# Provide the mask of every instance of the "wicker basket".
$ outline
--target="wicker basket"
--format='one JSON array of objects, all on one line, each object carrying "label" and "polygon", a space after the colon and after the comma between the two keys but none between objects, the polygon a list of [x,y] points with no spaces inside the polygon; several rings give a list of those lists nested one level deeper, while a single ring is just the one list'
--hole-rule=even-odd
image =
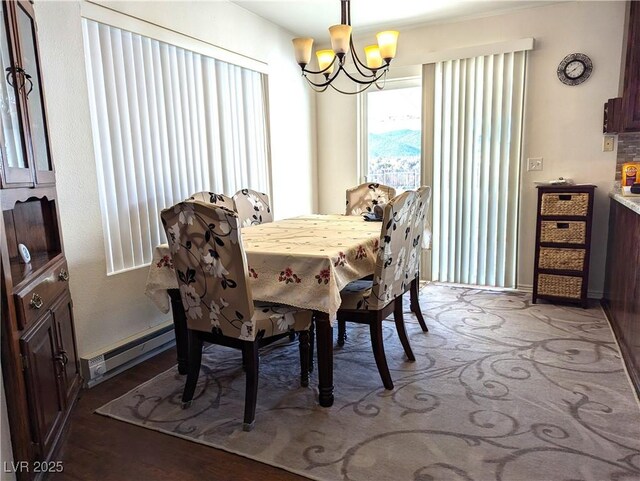
[{"label": "wicker basket", "polygon": [[548,269],[569,270],[582,271],[584,267],[585,253],[587,252],[583,249],[571,249],[551,248],[541,247],[540,250],[538,267],[542,269]]},{"label": "wicker basket", "polygon": [[541,221],[540,242],[583,244],[586,242],[586,223],[582,221],[569,221],[565,222],[561,221]]},{"label": "wicker basket", "polygon": [[541,210],[541,215],[548,215],[581,216],[586,216],[588,212],[589,197],[589,193],[542,193]]},{"label": "wicker basket", "polygon": [[583,279],[580,277],[565,276],[546,274],[539,274],[538,279],[538,287],[537,291],[538,295],[545,295],[563,298],[580,299],[581,297],[582,285]]}]

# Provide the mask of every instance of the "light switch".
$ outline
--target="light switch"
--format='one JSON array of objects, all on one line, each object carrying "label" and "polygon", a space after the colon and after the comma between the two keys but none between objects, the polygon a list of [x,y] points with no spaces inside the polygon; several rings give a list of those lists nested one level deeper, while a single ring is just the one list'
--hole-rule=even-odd
[{"label": "light switch", "polygon": [[543,169],[543,158],[528,158],[527,169],[529,171],[542,171]]},{"label": "light switch", "polygon": [[614,146],[615,140],[613,135],[605,135],[604,137],[603,135],[603,140],[602,151],[605,152],[611,152],[614,150]]}]

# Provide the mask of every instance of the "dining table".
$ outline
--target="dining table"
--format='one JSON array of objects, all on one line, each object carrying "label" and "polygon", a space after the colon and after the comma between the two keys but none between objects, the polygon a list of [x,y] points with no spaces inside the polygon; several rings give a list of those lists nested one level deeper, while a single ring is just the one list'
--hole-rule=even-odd
[{"label": "dining table", "polygon": [[[318,374],[319,404],[324,407],[332,406],[334,399],[333,372],[333,327],[341,301],[340,292],[348,283],[373,274],[375,268],[380,239],[381,223],[366,221],[360,216],[332,215],[302,215],[263,224],[243,226],[240,233],[247,261],[247,273],[253,300],[278,303],[314,311]],[[145,292],[164,313],[172,311],[176,338],[178,369],[183,374],[187,372],[188,328],[168,244],[160,244],[155,249],[146,284]]]}]

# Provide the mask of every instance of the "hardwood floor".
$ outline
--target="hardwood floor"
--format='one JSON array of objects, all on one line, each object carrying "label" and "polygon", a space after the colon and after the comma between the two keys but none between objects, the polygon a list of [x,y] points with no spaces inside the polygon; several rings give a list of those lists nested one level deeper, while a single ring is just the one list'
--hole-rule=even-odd
[{"label": "hardwood floor", "polygon": [[174,365],[176,361],[175,349],[171,349],[89,390],[83,391],[73,411],[69,428],[54,459],[64,463],[64,473],[52,475],[47,479],[58,481],[65,480],[119,481],[132,480],[156,481],[169,480],[198,480],[252,481],[258,478],[276,481],[299,481],[307,479],[280,469],[216,449],[98,415],[92,411]]}]

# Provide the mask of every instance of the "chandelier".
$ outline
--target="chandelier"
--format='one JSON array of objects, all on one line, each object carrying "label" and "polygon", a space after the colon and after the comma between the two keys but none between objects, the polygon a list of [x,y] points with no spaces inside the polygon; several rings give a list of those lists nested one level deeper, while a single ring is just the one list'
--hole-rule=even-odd
[{"label": "chandelier", "polygon": [[[350,0],[341,0],[341,23],[329,28],[332,49],[316,51],[319,69],[316,71],[306,68],[311,59],[314,38],[293,38],[296,62],[300,65],[303,76],[316,92],[324,92],[330,86],[338,92],[349,95],[357,94],[374,85],[379,89],[383,88],[391,60],[396,56],[398,31],[384,31],[376,34],[377,44],[364,47],[365,62],[361,61],[353,45],[350,9]],[[346,91],[339,88],[333,83],[341,74],[356,84],[354,91]],[[345,64],[349,53],[356,70],[351,73],[346,70]],[[307,74],[312,74],[314,79],[309,78]]]}]

